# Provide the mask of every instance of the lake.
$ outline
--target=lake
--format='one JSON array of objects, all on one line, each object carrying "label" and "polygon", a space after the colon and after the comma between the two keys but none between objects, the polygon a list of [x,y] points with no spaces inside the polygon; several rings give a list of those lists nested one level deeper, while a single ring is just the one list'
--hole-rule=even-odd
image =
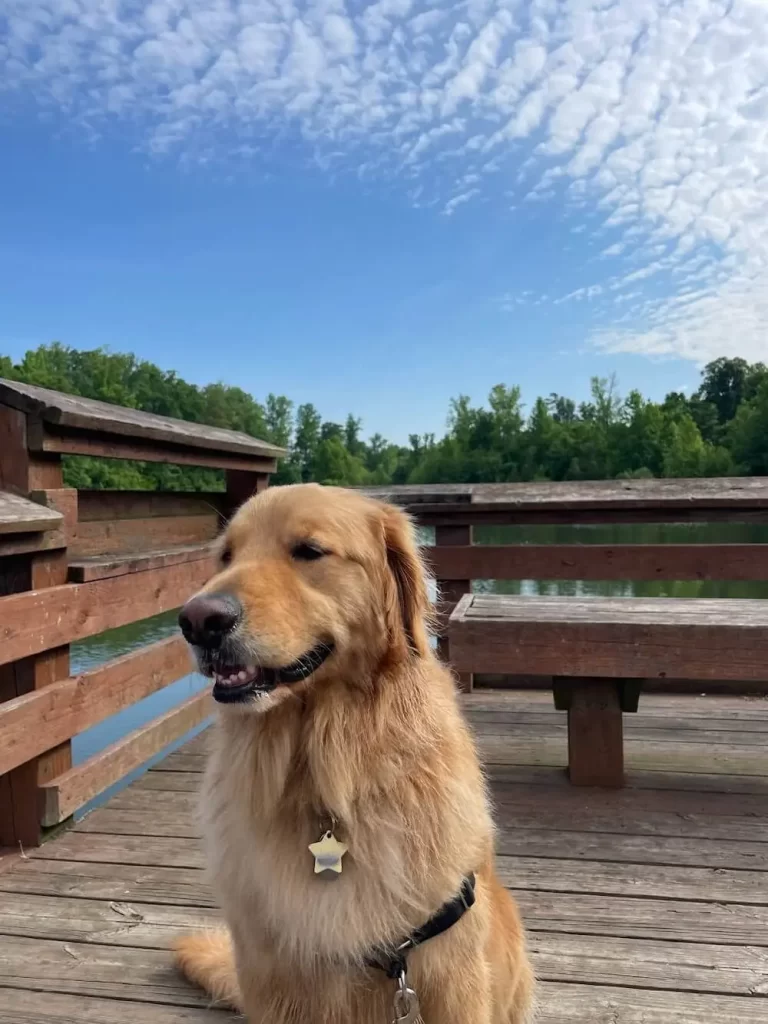
[{"label": "lake", "polygon": [[[740,524],[684,524],[674,525],[476,527],[474,533],[475,544],[561,543],[606,544],[637,543],[768,543],[768,526]],[[768,598],[768,582],[674,581],[633,582],[629,581],[543,581],[537,580],[503,581],[480,580],[475,583],[476,590],[525,595],[644,596],[713,598],[717,597]],[[79,763],[204,688],[208,683],[201,675],[191,674],[85,731],[72,740],[73,762]],[[73,675],[149,643],[171,636],[177,631],[177,612],[169,612],[98,636],[71,646],[71,670]],[[145,770],[146,764],[103,794],[79,813],[85,813]],[[202,725],[155,756],[149,763],[154,763],[203,729]],[[419,533],[423,543],[433,543],[433,530],[423,528]]]}]

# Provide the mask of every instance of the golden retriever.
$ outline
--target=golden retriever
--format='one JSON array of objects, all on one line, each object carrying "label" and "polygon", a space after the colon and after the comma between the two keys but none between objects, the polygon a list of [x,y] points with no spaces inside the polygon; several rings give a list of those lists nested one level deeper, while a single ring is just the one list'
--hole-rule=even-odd
[{"label": "golden retriever", "polygon": [[[181,971],[216,1000],[244,1012],[250,1024],[382,1024],[420,1020],[427,1024],[521,1024],[530,1020],[534,986],[517,906],[495,875],[492,820],[484,779],[472,739],[461,714],[453,677],[432,652],[428,634],[429,599],[426,575],[410,521],[401,510],[351,491],[310,484],[271,488],[249,500],[234,516],[222,540],[220,572],[184,607],[179,620],[203,672],[214,678],[214,696],[220,704],[202,798],[208,861],[228,930],[184,936],[175,947]],[[474,874],[476,901],[451,928],[415,947],[407,956],[407,977],[393,980],[371,960],[391,966],[390,954],[462,893]],[[330,841],[330,858],[314,860],[308,847]]]}]

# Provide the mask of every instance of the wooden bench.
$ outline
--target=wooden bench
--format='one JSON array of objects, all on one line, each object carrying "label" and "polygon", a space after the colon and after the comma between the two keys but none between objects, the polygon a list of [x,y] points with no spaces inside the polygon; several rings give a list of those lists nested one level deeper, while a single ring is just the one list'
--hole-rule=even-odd
[{"label": "wooden bench", "polygon": [[468,594],[460,600],[449,620],[450,655],[455,671],[552,676],[555,707],[568,713],[569,773],[573,785],[619,787],[624,782],[623,712],[636,712],[643,679],[685,679],[734,683],[735,689],[747,682],[765,682],[768,691],[768,601],[733,599],[614,599],[558,597],[511,597],[500,595]]}]

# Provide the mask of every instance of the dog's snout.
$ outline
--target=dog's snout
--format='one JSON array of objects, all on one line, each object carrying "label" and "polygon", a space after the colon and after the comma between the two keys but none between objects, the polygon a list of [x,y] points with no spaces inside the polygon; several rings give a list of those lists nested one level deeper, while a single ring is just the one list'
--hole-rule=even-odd
[{"label": "dog's snout", "polygon": [[219,648],[227,635],[232,632],[242,616],[242,607],[238,599],[232,594],[223,592],[197,595],[188,601],[181,610],[179,617],[179,625],[186,640],[193,645],[211,649]]}]

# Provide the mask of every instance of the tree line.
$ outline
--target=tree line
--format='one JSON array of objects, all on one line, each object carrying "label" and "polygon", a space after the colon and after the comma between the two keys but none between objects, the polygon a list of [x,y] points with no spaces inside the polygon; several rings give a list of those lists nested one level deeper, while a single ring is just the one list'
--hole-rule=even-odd
[{"label": "tree line", "polygon": [[[641,477],[683,477],[768,474],[768,367],[741,359],[720,358],[705,366],[698,389],[690,396],[673,391],[660,402],[648,401],[636,389],[621,397],[615,379],[592,378],[590,400],[579,403],[559,394],[537,398],[528,412],[517,386],[495,385],[485,404],[475,405],[464,395],[451,400],[444,436],[411,434],[407,445],[394,444],[378,433],[364,440],[361,420],[350,413],[343,424],[325,420],[311,403],[296,405],[286,396],[270,394],[261,402],[240,388],[216,382],[200,387],[131,354],[115,354],[102,349],[82,352],[56,342],[28,351],[18,363],[0,354],[0,376],[11,379],[155,413],[240,431],[286,448],[290,454],[282,461],[275,482],[315,481],[342,485],[370,485],[543,480],[586,480]],[[223,486],[222,475],[213,470],[81,457],[67,458],[64,475],[69,486],[88,488],[215,490]]]}]

